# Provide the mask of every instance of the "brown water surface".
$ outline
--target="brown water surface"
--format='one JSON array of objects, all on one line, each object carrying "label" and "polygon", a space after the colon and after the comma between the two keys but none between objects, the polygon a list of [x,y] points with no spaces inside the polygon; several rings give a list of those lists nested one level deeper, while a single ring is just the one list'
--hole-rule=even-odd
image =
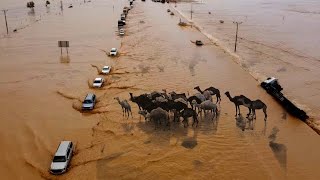
[{"label": "brown water surface", "polygon": [[[71,9],[65,9],[62,15],[51,14],[29,27],[0,39],[0,102],[2,106],[0,113],[0,139],[2,159],[0,166],[0,173],[7,179],[56,179],[47,172],[53,155],[60,140],[73,140],[76,144],[76,152],[72,160],[69,172],[61,176],[62,179],[289,179],[320,179],[318,169],[320,146],[319,136],[304,123],[289,115],[263,90],[258,86],[258,82],[246,71],[233,61],[231,56],[218,48],[195,28],[177,26],[179,16],[171,16],[166,12],[167,6],[159,3],[136,1],[127,19],[126,34],[123,38],[118,37],[116,22],[126,1],[108,1],[97,0],[86,4],[76,5]],[[153,124],[146,122],[138,114],[138,106],[130,102],[133,109],[133,118],[123,118],[120,106],[113,98],[129,99],[129,91],[136,95],[141,93],[164,89],[168,91],[186,92],[191,95],[197,92],[192,88],[199,85],[202,89],[212,86],[220,89],[222,96],[220,116],[212,121],[210,115],[200,117],[200,125],[196,128],[185,128],[179,123],[171,123],[171,130],[154,130]],[[257,120],[250,125],[245,117],[234,118],[235,107],[223,93],[229,90],[232,96],[243,94],[252,99],[260,99],[268,105],[268,119],[264,123],[262,111],[257,111]],[[108,84],[101,89],[92,89],[89,82],[98,76],[97,70],[106,64],[111,65],[113,69],[110,75],[104,76]],[[82,100],[87,92],[93,92],[99,97],[95,111],[84,113],[79,112]],[[69,56],[60,57],[60,50],[57,46],[57,40],[70,40]],[[121,56],[113,58],[109,57],[105,53],[112,47],[119,48]],[[197,47],[189,40],[204,39],[205,46]],[[242,107],[243,117],[247,110]]]}]

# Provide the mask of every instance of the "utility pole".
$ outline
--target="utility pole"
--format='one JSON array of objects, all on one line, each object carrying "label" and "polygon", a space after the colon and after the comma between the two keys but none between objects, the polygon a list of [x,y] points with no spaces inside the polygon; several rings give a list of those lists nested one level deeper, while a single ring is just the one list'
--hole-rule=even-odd
[{"label": "utility pole", "polygon": [[59,7],[61,7],[61,11],[63,11],[63,3],[64,2],[60,1],[61,6]]},{"label": "utility pole", "polygon": [[236,34],[235,45],[234,52],[236,52],[237,46],[238,30],[239,23],[240,24],[242,24],[242,22],[234,22],[232,23],[236,24]]},{"label": "utility pole", "polygon": [[192,6],[192,2],[191,5],[191,21],[192,19],[192,15],[193,11]]},{"label": "utility pole", "polygon": [[7,34],[9,34],[7,21],[6,14],[6,12],[9,10],[3,10],[4,13],[6,26]]}]

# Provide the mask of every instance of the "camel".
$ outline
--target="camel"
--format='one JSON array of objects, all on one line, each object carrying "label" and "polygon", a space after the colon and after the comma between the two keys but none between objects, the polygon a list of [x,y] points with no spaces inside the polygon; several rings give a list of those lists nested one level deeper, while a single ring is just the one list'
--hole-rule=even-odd
[{"label": "camel", "polygon": [[204,111],[205,113],[207,109],[208,110],[212,112],[214,116],[213,117],[213,118],[217,116],[218,116],[218,110],[217,105],[210,101],[211,100],[207,100],[201,103],[202,104],[197,104],[196,107],[198,107],[199,111],[198,110],[198,114],[202,112],[203,109]]},{"label": "camel", "polygon": [[207,90],[203,91],[202,92],[199,86],[195,87],[194,89],[198,90],[202,95],[203,93],[203,97],[204,96],[206,100],[208,100],[212,101],[212,94],[211,96],[212,92]]},{"label": "camel", "polygon": [[[243,95],[237,96],[235,96],[232,98],[228,90],[226,93],[225,91],[226,96],[228,97],[231,102],[233,102],[236,108],[236,115],[234,116],[240,115],[240,105],[242,105],[248,108],[249,109],[249,113],[247,114],[247,118],[251,112],[251,100]],[[237,114],[237,113],[239,109],[239,114]]]},{"label": "camel", "polygon": [[171,96],[172,100],[178,99],[179,98],[183,98],[186,102],[187,100],[187,98],[185,93],[177,94],[177,93],[173,91],[168,94]]},{"label": "camel", "polygon": [[161,108],[159,107],[155,109],[153,109],[148,115],[146,111],[139,111],[139,114],[143,115],[146,118],[144,119],[149,119],[149,120],[154,122],[155,128],[156,129],[158,124],[161,124],[162,121],[163,123],[164,124],[170,128],[169,113]]},{"label": "camel", "polygon": [[126,113],[128,118],[129,118],[129,113],[131,113],[131,115],[133,118],[132,114],[131,107],[127,100],[120,101],[119,97],[116,97],[113,99],[117,100],[120,105],[121,105],[123,113],[123,117]]},{"label": "camel", "polygon": [[[219,105],[221,101],[221,97],[219,89],[215,88],[211,86],[211,87],[205,89],[204,91],[209,91],[213,97],[213,95],[216,95],[216,100],[217,98],[216,103],[220,102],[219,103]],[[199,91],[200,93],[204,93],[203,92],[198,85],[197,87],[193,88]]]},{"label": "camel", "polygon": [[137,104],[139,108],[139,110],[145,109],[145,108],[151,101],[147,96],[146,94],[143,94],[139,96],[133,96],[133,95],[130,91],[129,95],[130,93],[130,101],[137,103]]},{"label": "camel", "polygon": [[190,108],[188,108],[184,109],[181,113],[182,118],[183,116],[184,127],[188,126],[188,119],[189,117],[193,117],[193,123],[192,125],[193,127],[196,122],[196,127],[197,127],[199,122],[198,120],[196,111]]},{"label": "camel", "polygon": [[264,113],[265,117],[264,119],[266,122],[267,116],[267,111],[266,113],[267,107],[261,100],[258,99],[254,101],[251,101],[250,109],[252,110],[253,118],[256,119],[256,115],[255,110],[258,109],[262,109]]},{"label": "camel", "polygon": [[203,101],[196,96],[191,96],[187,99],[190,104],[192,108],[192,109],[196,110],[196,106],[194,105],[199,104],[201,104]]}]

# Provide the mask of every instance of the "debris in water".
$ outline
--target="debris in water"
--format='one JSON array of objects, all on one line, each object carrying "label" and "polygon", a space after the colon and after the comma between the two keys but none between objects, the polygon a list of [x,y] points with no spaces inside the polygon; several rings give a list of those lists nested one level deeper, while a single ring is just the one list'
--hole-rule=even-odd
[{"label": "debris in water", "polygon": [[218,21],[222,24],[225,22],[222,20]]}]

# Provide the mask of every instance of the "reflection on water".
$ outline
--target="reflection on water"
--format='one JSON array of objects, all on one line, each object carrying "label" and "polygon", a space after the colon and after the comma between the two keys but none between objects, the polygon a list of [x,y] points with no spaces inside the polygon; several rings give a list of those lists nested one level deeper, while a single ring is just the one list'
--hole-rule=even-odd
[{"label": "reflection on water", "polygon": [[287,169],[287,149],[286,145],[275,142],[277,138],[277,135],[280,130],[276,127],[275,126],[272,130],[272,131],[268,138],[269,138],[269,145],[272,150],[274,154],[274,155],[280,164],[282,168]]},{"label": "reflection on water", "polygon": [[70,63],[71,61],[70,56],[68,55],[65,56],[61,55],[60,58],[60,63]]}]

